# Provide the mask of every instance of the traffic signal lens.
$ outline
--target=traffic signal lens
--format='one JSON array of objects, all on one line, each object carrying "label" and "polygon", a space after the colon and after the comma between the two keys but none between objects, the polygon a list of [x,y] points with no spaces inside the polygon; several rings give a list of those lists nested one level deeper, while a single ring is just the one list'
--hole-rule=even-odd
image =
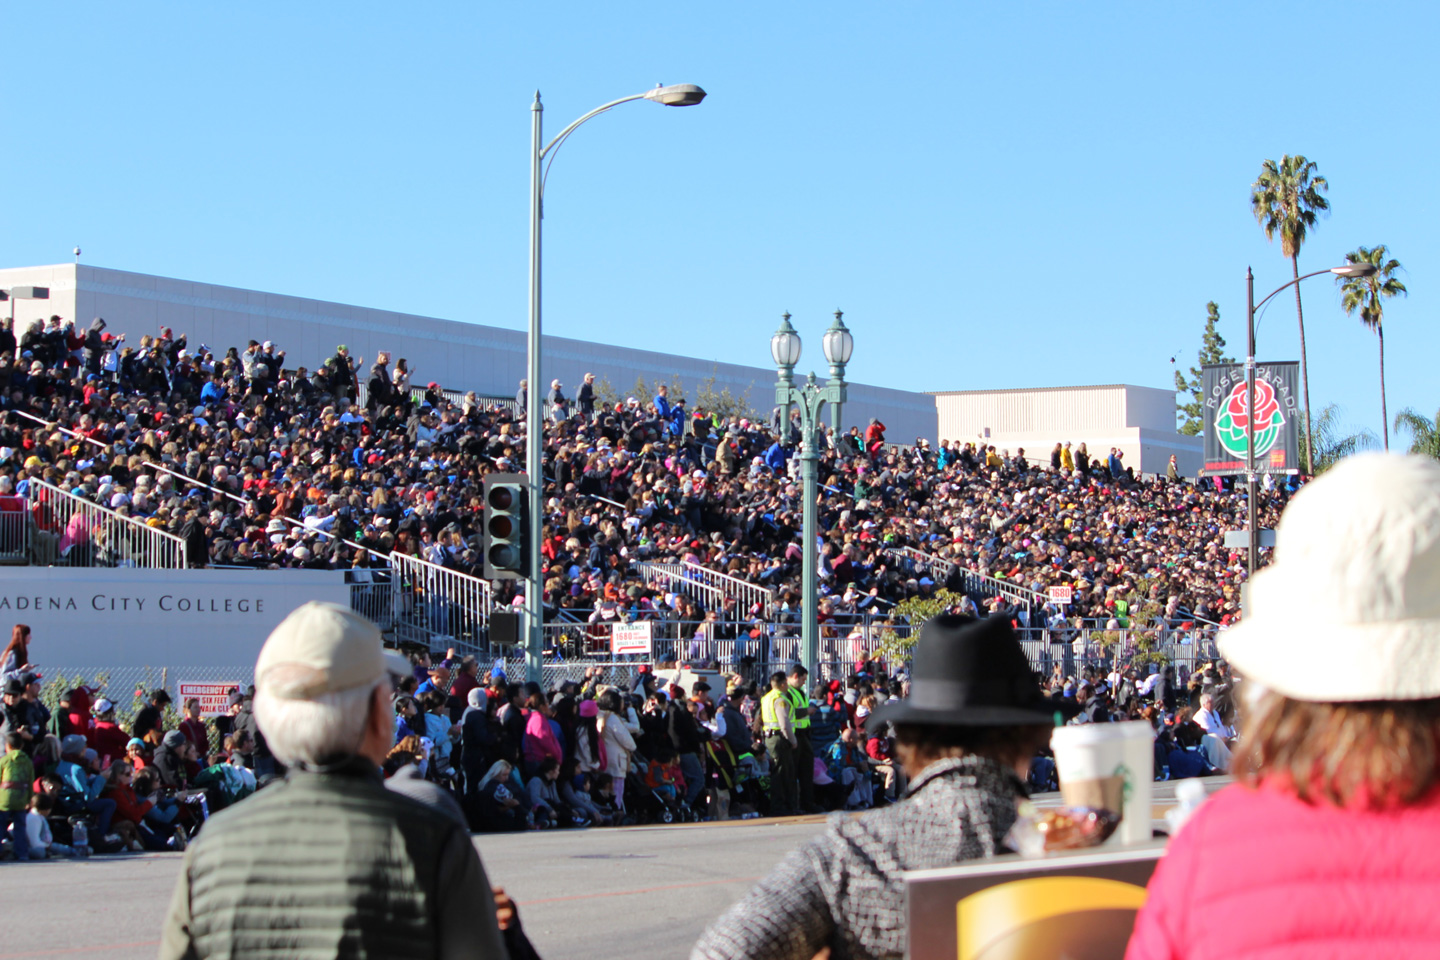
[{"label": "traffic signal lens", "polygon": [[496,544],[491,547],[488,555],[491,564],[497,568],[508,569],[518,568],[520,563],[519,550],[512,544]]},{"label": "traffic signal lens", "polygon": [[515,529],[512,515],[498,515],[490,518],[488,525],[489,532],[492,537],[509,540],[514,534]]},{"label": "traffic signal lens", "polygon": [[489,491],[488,498],[489,504],[492,509],[506,511],[511,510],[514,505],[514,494],[512,488],[501,486],[495,486]]}]

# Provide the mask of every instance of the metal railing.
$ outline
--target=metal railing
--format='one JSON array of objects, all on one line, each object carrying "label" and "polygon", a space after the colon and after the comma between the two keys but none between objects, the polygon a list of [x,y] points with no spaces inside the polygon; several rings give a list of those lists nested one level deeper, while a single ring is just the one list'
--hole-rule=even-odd
[{"label": "metal railing", "polygon": [[0,562],[15,564],[29,563],[31,559],[34,528],[34,521],[29,511],[27,502],[23,498],[11,497],[0,497],[0,501],[6,501],[0,508]]},{"label": "metal railing", "polygon": [[350,604],[352,609],[375,622],[383,634],[393,635],[395,628],[395,590],[393,570],[388,568],[347,569],[345,577],[350,594]]},{"label": "metal railing", "polygon": [[[391,606],[384,613],[398,642],[418,643],[432,649],[454,648],[465,653],[479,655],[487,650],[489,614],[493,604],[490,585],[487,581],[404,554],[390,553]],[[371,598],[361,593],[362,602],[371,602]],[[357,598],[352,587],[352,604]]]},{"label": "metal railing", "polygon": [[735,597],[739,603],[741,611],[747,611],[759,603],[763,612],[768,614],[774,602],[774,589],[758,585],[726,573],[708,568],[693,562],[685,562],[683,566],[687,574],[710,586],[720,589],[725,597]]},{"label": "metal railing", "polygon": [[643,561],[634,564],[638,573],[651,583],[698,600],[705,609],[718,609],[723,606],[725,594],[721,588],[706,583],[683,564],[658,563]]},{"label": "metal railing", "polygon": [[188,567],[184,543],[182,538],[76,496],[33,477],[29,491],[35,527],[30,533],[32,540],[32,555],[38,563],[79,567],[130,567],[146,569],[182,569]]},{"label": "metal railing", "polygon": [[1017,605],[1030,609],[1043,605],[1048,600],[1044,595],[1009,581],[993,577],[963,568],[952,561],[929,554],[912,547],[904,546],[888,548],[888,552],[900,558],[915,570],[929,576],[939,584],[943,584],[958,570],[964,592],[974,597],[1000,596]]}]

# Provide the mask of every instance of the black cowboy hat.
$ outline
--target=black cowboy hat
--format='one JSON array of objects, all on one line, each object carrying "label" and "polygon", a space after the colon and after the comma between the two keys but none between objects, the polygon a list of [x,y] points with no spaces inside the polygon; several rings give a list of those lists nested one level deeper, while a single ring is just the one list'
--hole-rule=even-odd
[{"label": "black cowboy hat", "polygon": [[960,615],[944,614],[924,623],[913,657],[911,694],[908,699],[882,705],[871,714],[869,723],[965,726],[1053,725],[1062,705],[1043,696],[1008,617],[996,616],[981,620]]}]

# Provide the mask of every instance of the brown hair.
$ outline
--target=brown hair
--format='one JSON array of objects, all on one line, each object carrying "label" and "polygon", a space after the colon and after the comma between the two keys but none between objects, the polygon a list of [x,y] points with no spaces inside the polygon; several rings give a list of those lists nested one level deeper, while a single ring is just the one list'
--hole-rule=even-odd
[{"label": "brown hair", "polygon": [[1053,725],[1042,723],[1035,725],[998,726],[956,726],[901,724],[895,725],[896,755],[905,769],[913,773],[940,759],[973,755],[990,759],[1007,767],[1013,767],[1023,760],[1029,760],[1048,744]]},{"label": "brown hair", "polygon": [[1232,762],[1238,779],[1252,786],[1270,782],[1292,791],[1305,802],[1324,801],[1336,806],[1382,809],[1413,804],[1440,782],[1440,699],[1330,703],[1302,702],[1268,691],[1257,695],[1249,708],[1244,736]]},{"label": "brown hair", "polygon": [[24,624],[15,624],[12,630],[12,638],[0,656],[0,662],[13,651],[15,655],[15,668],[20,668],[29,664],[28,653],[28,643],[32,628]]}]

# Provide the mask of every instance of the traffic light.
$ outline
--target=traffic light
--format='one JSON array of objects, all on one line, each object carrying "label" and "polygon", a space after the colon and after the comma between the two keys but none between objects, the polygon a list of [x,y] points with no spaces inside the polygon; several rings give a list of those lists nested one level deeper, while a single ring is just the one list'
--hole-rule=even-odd
[{"label": "traffic light", "polygon": [[526,480],[524,474],[492,473],[484,477],[485,531],[484,574],[487,579],[524,579],[527,575],[528,537]]}]

